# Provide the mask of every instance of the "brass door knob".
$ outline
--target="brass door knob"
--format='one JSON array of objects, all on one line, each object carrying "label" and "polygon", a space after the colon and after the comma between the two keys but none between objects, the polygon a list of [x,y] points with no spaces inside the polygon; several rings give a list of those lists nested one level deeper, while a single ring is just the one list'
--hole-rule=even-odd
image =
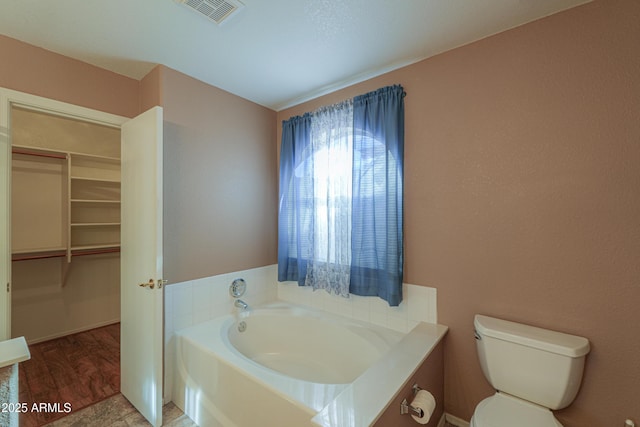
[{"label": "brass door knob", "polygon": [[151,289],[154,289],[155,287],[155,282],[153,279],[149,279],[149,281],[145,283],[140,283],[139,286],[142,287],[147,287]]}]

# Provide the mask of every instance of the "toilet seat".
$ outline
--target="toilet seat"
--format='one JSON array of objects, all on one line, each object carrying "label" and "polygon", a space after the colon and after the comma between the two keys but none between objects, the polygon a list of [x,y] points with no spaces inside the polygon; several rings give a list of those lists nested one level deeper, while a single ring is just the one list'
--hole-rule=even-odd
[{"label": "toilet seat", "polygon": [[470,427],[511,427],[515,426],[522,427],[563,427],[555,418],[549,409],[537,405],[497,391],[495,395],[485,399],[478,404],[471,420]]}]

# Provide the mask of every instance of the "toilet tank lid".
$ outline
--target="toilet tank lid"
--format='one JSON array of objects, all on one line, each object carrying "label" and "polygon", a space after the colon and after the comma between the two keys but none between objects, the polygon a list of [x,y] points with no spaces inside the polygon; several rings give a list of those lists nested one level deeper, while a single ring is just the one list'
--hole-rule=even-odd
[{"label": "toilet tank lid", "polygon": [[553,331],[532,326],[504,320],[482,315],[476,315],[474,321],[474,325],[477,332],[482,336],[486,336],[527,346],[554,353],[571,357],[581,357],[587,354],[590,349],[589,341],[585,338],[560,332]]}]

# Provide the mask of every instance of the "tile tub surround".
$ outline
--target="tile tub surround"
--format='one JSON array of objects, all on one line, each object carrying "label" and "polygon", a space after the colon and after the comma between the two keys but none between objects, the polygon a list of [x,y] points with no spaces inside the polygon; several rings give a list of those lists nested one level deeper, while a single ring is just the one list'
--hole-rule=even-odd
[{"label": "tile tub surround", "polygon": [[228,273],[169,285],[165,287],[164,303],[165,307],[165,334],[165,353],[164,402],[167,403],[172,400],[173,378],[173,366],[175,362],[175,354],[174,331],[188,327],[224,315],[232,313],[237,309],[233,306],[234,298],[229,295],[229,287],[235,278],[243,278],[246,283],[246,293],[240,298],[252,307],[277,300],[277,264],[252,269]]},{"label": "tile tub surround", "polygon": [[292,303],[306,306],[381,326],[404,333],[409,332],[420,322],[437,323],[437,292],[435,288],[407,284],[403,284],[403,300],[398,307],[390,307],[387,302],[377,297],[366,297],[351,295],[347,298],[329,294],[323,290],[314,291],[312,288],[300,286],[295,282],[280,282],[278,286],[278,299]]},{"label": "tile tub surround", "polygon": [[234,304],[234,298],[229,295],[229,287],[235,278],[243,278],[247,284],[245,294],[240,298],[251,307],[277,300],[276,282],[277,268],[276,264],[268,266],[218,275],[165,286],[165,336],[174,331],[218,317],[222,315],[233,313],[235,309]]}]

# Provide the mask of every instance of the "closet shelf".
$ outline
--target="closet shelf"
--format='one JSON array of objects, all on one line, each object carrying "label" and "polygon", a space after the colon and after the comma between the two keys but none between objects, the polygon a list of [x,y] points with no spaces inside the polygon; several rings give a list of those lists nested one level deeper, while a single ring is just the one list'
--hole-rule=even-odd
[{"label": "closet shelf", "polygon": [[71,247],[72,255],[76,255],[89,254],[84,251],[92,251],[92,253],[101,253],[118,252],[120,251],[120,247],[119,243],[113,243],[111,244],[88,245],[76,246]]},{"label": "closet shelf", "polygon": [[121,204],[120,200],[113,200],[93,199],[71,199],[69,200],[73,203],[86,203],[90,204],[93,203],[100,204],[104,203],[109,204]]},{"label": "closet shelf", "polygon": [[66,247],[59,246],[61,247],[36,248],[29,248],[14,250],[12,251],[12,255],[33,254],[45,253],[52,252],[66,251]]},{"label": "closet shelf", "polygon": [[[36,233],[46,237],[33,242],[41,241],[44,247],[50,240],[52,245],[66,244],[62,247],[41,249],[31,248],[12,255],[12,259],[21,260],[57,257],[65,257],[69,264],[72,257],[114,252],[120,252],[120,216],[121,158],[70,151],[63,149],[17,145],[12,146],[13,153],[24,155],[32,155],[62,159],[61,163],[48,162],[44,165],[56,172],[55,178],[60,180],[62,185],[60,194],[51,192],[51,186],[46,187],[47,191],[36,191],[46,180],[39,175],[33,177],[37,170],[24,172],[20,170],[23,188],[32,185],[34,193],[44,200],[52,200],[59,215],[55,219],[61,222],[56,225],[52,220],[48,227],[35,228]],[[111,144],[101,148],[113,155],[119,153],[119,139]],[[21,194],[31,194],[31,188],[26,188]],[[30,246],[29,240],[15,246]],[[15,156],[21,162],[25,162],[28,158]],[[26,211],[30,205],[24,202],[22,210]]]},{"label": "closet shelf", "polygon": [[120,222],[98,222],[96,223],[71,223],[71,227],[94,227],[113,226],[120,226]]},{"label": "closet shelf", "polygon": [[27,248],[14,250],[13,249],[12,254],[16,255],[19,254],[26,254],[43,253],[50,252],[63,251],[67,249],[66,246],[57,246],[55,247],[49,247],[31,248]]},{"label": "closet shelf", "polygon": [[100,182],[109,183],[120,184],[120,180],[113,179],[95,178],[91,177],[71,176],[71,180],[85,181]]},{"label": "closet shelf", "polygon": [[63,153],[55,152],[51,152],[50,150],[46,150],[30,148],[16,148],[16,146],[12,146],[12,154],[16,154],[21,155],[42,157],[58,159],[59,160],[67,160],[67,155]]},{"label": "closet shelf", "polygon": [[121,160],[120,158],[105,156],[96,155],[73,152],[68,153],[74,157],[84,158],[86,159],[95,160],[120,164]]},{"label": "closet shelf", "polygon": [[121,159],[116,157],[106,156],[76,152],[72,151],[50,149],[45,147],[29,146],[16,144],[12,144],[12,148],[20,150],[28,150],[34,152],[49,153],[63,155],[70,155],[75,157],[79,157],[96,160],[116,163],[120,165]]}]

